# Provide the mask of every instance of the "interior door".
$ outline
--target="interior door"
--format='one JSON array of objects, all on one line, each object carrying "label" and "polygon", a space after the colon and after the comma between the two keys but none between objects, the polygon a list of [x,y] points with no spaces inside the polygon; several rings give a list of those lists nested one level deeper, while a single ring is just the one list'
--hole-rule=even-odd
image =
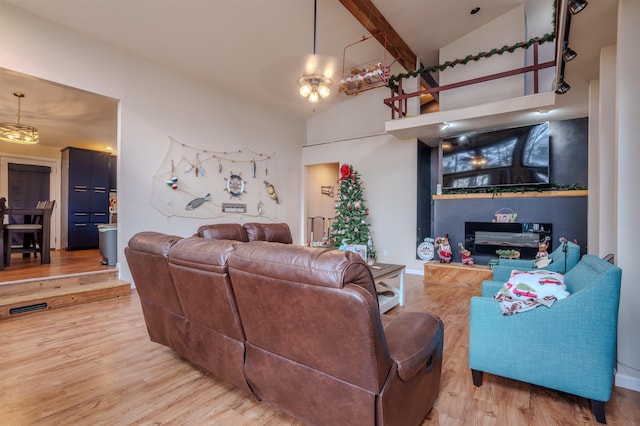
[{"label": "interior door", "polygon": [[[38,201],[50,200],[50,183],[51,167],[45,166],[24,164],[8,163],[8,206],[12,208],[31,208],[36,206]],[[22,234],[14,234],[11,244],[18,245],[22,244]],[[23,216],[9,216],[9,223],[23,223]]]}]

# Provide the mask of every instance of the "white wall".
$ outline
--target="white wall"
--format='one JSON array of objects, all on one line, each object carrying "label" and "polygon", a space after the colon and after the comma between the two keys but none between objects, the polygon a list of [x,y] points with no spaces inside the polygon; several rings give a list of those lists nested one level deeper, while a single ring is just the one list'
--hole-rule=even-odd
[{"label": "white wall", "polygon": [[599,81],[591,81],[589,87],[588,154],[588,180],[587,187],[589,188],[588,203],[588,220],[587,237],[588,245],[587,249],[593,254],[600,254],[600,238],[599,225],[601,221],[599,180],[601,173],[600,169],[598,152],[600,144],[600,139],[599,134],[601,121],[599,112],[600,100],[600,85]]},{"label": "white wall", "polygon": [[[165,69],[161,65],[144,61],[53,24],[0,3],[0,66],[120,100],[118,154],[118,208],[118,251],[122,279],[131,279],[123,254],[124,245],[135,232],[153,230],[183,236],[192,235],[200,224],[230,221],[245,222],[241,216],[232,216],[225,220],[166,218],[150,205],[152,178],[166,151],[171,137],[198,148],[221,151],[248,148],[258,152],[276,152],[270,176],[283,199],[278,211],[277,221],[288,222],[295,239],[299,238],[301,178],[301,146],[305,136],[305,123],[273,112],[269,109],[238,98],[221,89],[215,88]],[[224,175],[220,175],[219,184],[224,185]]]},{"label": "white wall", "polygon": [[[524,40],[526,34],[524,14],[524,6],[516,8],[483,26],[465,35],[459,39],[440,49],[439,63],[453,60],[497,48]],[[524,76],[520,74],[515,76],[445,91],[440,94],[440,111],[448,110],[516,97],[524,96]],[[467,65],[458,65],[440,72],[439,82],[441,86],[523,67],[525,62],[523,49],[518,49],[513,52],[469,62]]]},{"label": "white wall", "polygon": [[616,171],[617,161],[616,154],[617,150],[616,127],[616,46],[611,46],[601,50],[600,59],[599,108],[597,117],[592,117],[594,122],[598,119],[597,149],[590,153],[590,158],[596,158],[598,162],[598,169],[593,171],[597,174],[597,179],[591,187],[598,193],[599,213],[598,217],[591,218],[590,222],[596,222],[598,232],[597,239],[597,246],[589,247],[589,252],[602,257],[610,253],[616,254],[616,234],[617,186]]},{"label": "white wall", "polygon": [[637,75],[640,68],[640,50],[637,45],[640,38],[640,28],[637,23],[640,19],[640,0],[619,0],[617,44],[617,85],[616,89],[617,101],[617,191],[617,243],[616,256],[618,265],[622,268],[622,289],[619,313],[618,366],[616,384],[640,390],[640,340],[638,336],[638,324],[640,324],[640,286],[637,281],[640,276],[640,263],[637,259],[638,242],[640,241],[640,230],[637,219],[640,208],[640,199],[638,195],[638,183],[640,179],[640,145],[637,140],[640,133],[640,121],[638,117],[640,109],[640,82]]},{"label": "white wall", "polygon": [[371,231],[379,262],[405,264],[409,273],[423,274],[423,262],[416,260],[417,139],[401,140],[383,132],[384,121],[389,118],[390,111],[382,101],[389,94],[384,88],[363,93],[343,104],[309,120],[307,130],[308,142],[302,151],[302,165],[335,162],[352,164],[361,176],[367,206],[370,212]]}]

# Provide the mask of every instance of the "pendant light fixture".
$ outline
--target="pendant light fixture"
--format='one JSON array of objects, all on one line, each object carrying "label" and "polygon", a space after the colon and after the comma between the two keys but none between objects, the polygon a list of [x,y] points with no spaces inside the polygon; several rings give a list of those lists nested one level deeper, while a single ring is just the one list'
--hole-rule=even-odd
[{"label": "pendant light fixture", "polygon": [[330,70],[321,71],[319,67],[319,61],[316,52],[317,15],[317,0],[314,0],[314,29],[313,38],[313,55],[307,63],[305,72],[298,80],[300,95],[308,99],[310,103],[315,104],[322,98],[327,98],[330,94],[330,87],[332,83]]},{"label": "pendant light fixture", "polygon": [[18,99],[17,123],[4,122],[0,123],[0,140],[12,143],[21,144],[37,144],[39,141],[39,136],[38,131],[35,127],[26,125],[20,123],[21,111],[21,99],[25,97],[24,93],[17,92],[12,93]]}]

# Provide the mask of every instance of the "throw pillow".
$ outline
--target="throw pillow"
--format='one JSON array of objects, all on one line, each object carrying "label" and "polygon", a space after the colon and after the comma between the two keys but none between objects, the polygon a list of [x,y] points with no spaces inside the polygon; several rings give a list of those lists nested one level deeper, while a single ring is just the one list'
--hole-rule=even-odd
[{"label": "throw pillow", "polygon": [[500,307],[504,315],[511,315],[517,313],[528,311],[543,305],[549,308],[556,301],[567,297],[569,294],[564,283],[564,276],[556,272],[543,270],[525,271],[513,270],[509,279],[498,292],[494,296],[500,303]]}]

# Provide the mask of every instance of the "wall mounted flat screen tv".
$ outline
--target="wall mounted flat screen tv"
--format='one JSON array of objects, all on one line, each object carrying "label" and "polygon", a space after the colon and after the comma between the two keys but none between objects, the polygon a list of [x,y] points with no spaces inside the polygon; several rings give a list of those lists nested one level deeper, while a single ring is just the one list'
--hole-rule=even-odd
[{"label": "wall mounted flat screen tv", "polygon": [[481,133],[467,133],[442,139],[442,187],[449,189],[500,186],[515,186],[546,185],[550,184],[550,151],[549,126],[547,122],[540,124]]}]

